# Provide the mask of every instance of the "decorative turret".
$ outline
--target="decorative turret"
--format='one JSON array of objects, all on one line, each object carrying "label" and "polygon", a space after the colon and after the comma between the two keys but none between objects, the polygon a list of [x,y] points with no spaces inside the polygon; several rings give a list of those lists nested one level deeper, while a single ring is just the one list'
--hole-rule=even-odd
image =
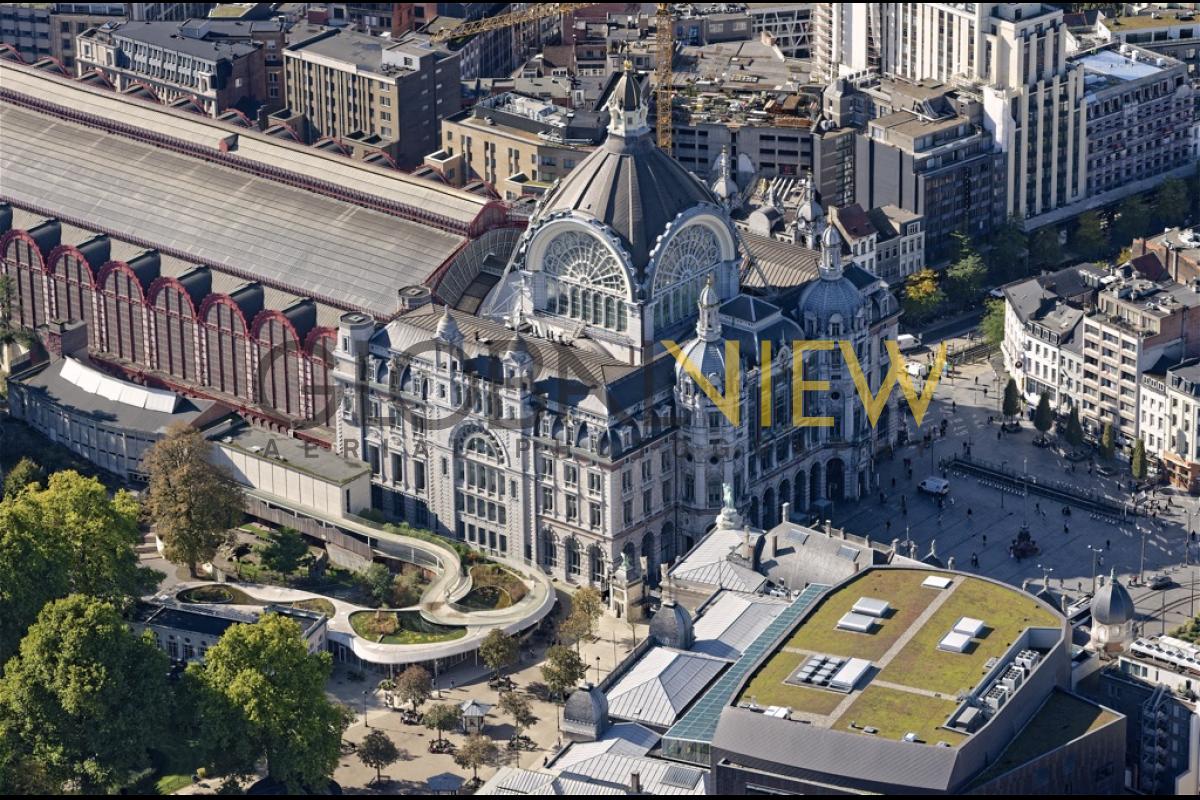
[{"label": "decorative turret", "polygon": [[842,238],[835,225],[828,225],[821,236],[821,248],[819,274],[823,280],[836,281],[843,277],[843,269],[841,259]]},{"label": "decorative turret", "polygon": [[631,63],[626,61],[623,73],[615,85],[607,104],[610,114],[608,129],[609,135],[625,138],[631,138],[647,134],[650,130],[647,121],[647,110],[637,78]]},{"label": "decorative turret", "polygon": [[1099,588],[1091,603],[1092,626],[1089,645],[1092,649],[1107,653],[1118,653],[1126,648],[1132,636],[1132,624],[1135,614],[1134,603],[1128,591],[1121,583],[1113,568],[1107,582]]},{"label": "decorative turret", "polygon": [[444,306],[443,315],[439,321],[436,331],[436,339],[440,342],[457,347],[461,346],[463,342],[463,336],[454,319],[450,312],[449,305]]},{"label": "decorative turret", "polygon": [[713,280],[710,274],[699,296],[698,301],[699,315],[696,328],[697,335],[700,340],[706,342],[717,342],[721,337],[721,324],[719,318],[719,309],[721,301],[713,285]]},{"label": "decorative turret", "polygon": [[739,189],[731,174],[730,154],[726,145],[718,157],[715,167],[716,175],[710,187],[714,195],[721,200],[724,207],[729,208],[739,199]]}]

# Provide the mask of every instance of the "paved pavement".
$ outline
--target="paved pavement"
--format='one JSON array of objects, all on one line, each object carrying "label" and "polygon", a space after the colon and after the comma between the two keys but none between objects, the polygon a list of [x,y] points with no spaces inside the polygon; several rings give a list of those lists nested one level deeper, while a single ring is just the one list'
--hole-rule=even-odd
[{"label": "paved pavement", "polygon": [[[347,793],[428,794],[425,780],[447,771],[470,779],[470,772],[457,766],[450,755],[430,755],[427,748],[434,734],[422,726],[402,724],[399,713],[383,706],[382,697],[374,690],[382,676],[373,673],[358,681],[345,667],[338,667],[328,687],[330,696],[356,710],[358,716],[343,738],[357,744],[369,733],[362,716],[365,691],[367,725],[385,730],[399,748],[409,756],[383,772],[396,779],[381,786],[370,785],[375,772],[364,767],[353,752],[342,757],[334,777]],[[538,721],[526,733],[538,745],[536,750],[512,753],[504,748],[512,731],[511,720],[494,708],[486,718],[486,733],[499,744],[510,765],[537,769],[558,749],[559,706],[543,698],[540,668],[547,644],[523,651],[521,665],[510,673],[520,692],[527,694]],[[646,624],[631,627],[627,622],[605,615],[598,624],[596,640],[581,645],[581,657],[589,667],[587,681],[606,677],[648,633]],[[491,673],[482,665],[470,661],[438,676],[439,691],[427,705],[473,699],[495,705],[499,693],[486,685]],[[564,616],[569,607],[569,594],[559,593]],[[479,770],[479,776],[485,780],[496,771],[493,767]],[[456,731],[447,736],[458,745],[465,737]]]},{"label": "paved pavement", "polygon": [[[1047,574],[1053,591],[1076,595],[1092,590],[1093,571],[1104,576],[1114,567],[1123,578],[1166,572],[1180,585],[1165,593],[1135,588],[1143,630],[1158,633],[1159,605],[1168,607],[1167,630],[1180,623],[1191,609],[1192,569],[1183,567],[1190,513],[1192,530],[1200,531],[1200,498],[1173,496],[1156,518],[1142,517],[1114,524],[1074,507],[1069,517],[1062,515],[1062,505],[1037,497],[1003,492],[973,477],[951,476],[951,500],[940,513],[936,501],[917,492],[917,484],[928,475],[940,475],[938,460],[963,453],[966,442],[972,455],[1045,480],[1069,481],[1083,492],[1091,490],[1127,500],[1128,467],[1117,462],[1112,478],[1087,473],[1087,461],[1069,472],[1069,463],[1049,449],[1032,446],[1036,432],[1027,420],[1019,433],[997,435],[999,425],[987,423],[989,415],[999,418],[997,407],[1002,390],[989,363],[963,365],[954,377],[942,380],[922,427],[918,431],[906,407],[905,414],[914,443],[896,451],[893,459],[879,462],[880,487],[886,498],[881,505],[877,494],[863,502],[846,503],[834,509],[833,525],[878,541],[912,538],[923,558],[934,542],[942,561],[954,556],[956,568],[971,570],[971,554],[978,555],[980,573],[1020,586],[1028,579],[1036,592]],[[1042,551],[1036,556],[1018,561],[1008,555],[1008,545],[1025,522]],[[927,447],[920,442],[926,430],[937,430],[945,418],[948,433]],[[912,479],[903,463],[906,457],[912,461]]]}]

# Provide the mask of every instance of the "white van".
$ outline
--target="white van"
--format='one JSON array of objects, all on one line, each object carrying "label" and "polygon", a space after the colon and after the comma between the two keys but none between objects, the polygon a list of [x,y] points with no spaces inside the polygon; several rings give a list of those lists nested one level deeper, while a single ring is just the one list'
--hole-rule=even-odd
[{"label": "white van", "polygon": [[901,352],[906,352],[920,346],[920,341],[917,337],[910,334],[900,334],[897,338],[898,346]]},{"label": "white van", "polygon": [[929,373],[929,369],[928,365],[920,362],[908,362],[906,366],[907,373],[914,378],[925,379]]}]

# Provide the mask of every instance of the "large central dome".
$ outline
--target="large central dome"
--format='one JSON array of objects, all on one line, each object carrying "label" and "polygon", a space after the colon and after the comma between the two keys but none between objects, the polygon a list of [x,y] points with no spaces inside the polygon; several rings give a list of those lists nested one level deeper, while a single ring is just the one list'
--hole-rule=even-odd
[{"label": "large central dome", "polygon": [[645,107],[635,77],[627,69],[613,89],[609,104],[612,120],[605,142],[576,166],[559,184],[544,205],[541,215],[564,211],[575,211],[592,217],[607,226],[622,239],[641,278],[657,239],[678,214],[702,204],[717,204],[717,200],[706,186],[656,145],[651,131],[645,124]]}]

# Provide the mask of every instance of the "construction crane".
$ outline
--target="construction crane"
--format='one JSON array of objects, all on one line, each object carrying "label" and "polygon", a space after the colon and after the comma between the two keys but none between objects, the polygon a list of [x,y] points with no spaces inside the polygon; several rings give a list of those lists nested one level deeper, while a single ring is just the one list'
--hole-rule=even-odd
[{"label": "construction crane", "polygon": [[[674,34],[675,16],[669,3],[658,3],[656,17],[656,71],[657,139],[659,147],[670,154],[672,146],[672,67],[674,51]],[[540,3],[528,5],[525,9],[465,23],[456,27],[438,31],[430,36],[432,42],[441,43],[481,33],[520,25],[553,16],[566,14],[598,4],[594,3]]]}]

